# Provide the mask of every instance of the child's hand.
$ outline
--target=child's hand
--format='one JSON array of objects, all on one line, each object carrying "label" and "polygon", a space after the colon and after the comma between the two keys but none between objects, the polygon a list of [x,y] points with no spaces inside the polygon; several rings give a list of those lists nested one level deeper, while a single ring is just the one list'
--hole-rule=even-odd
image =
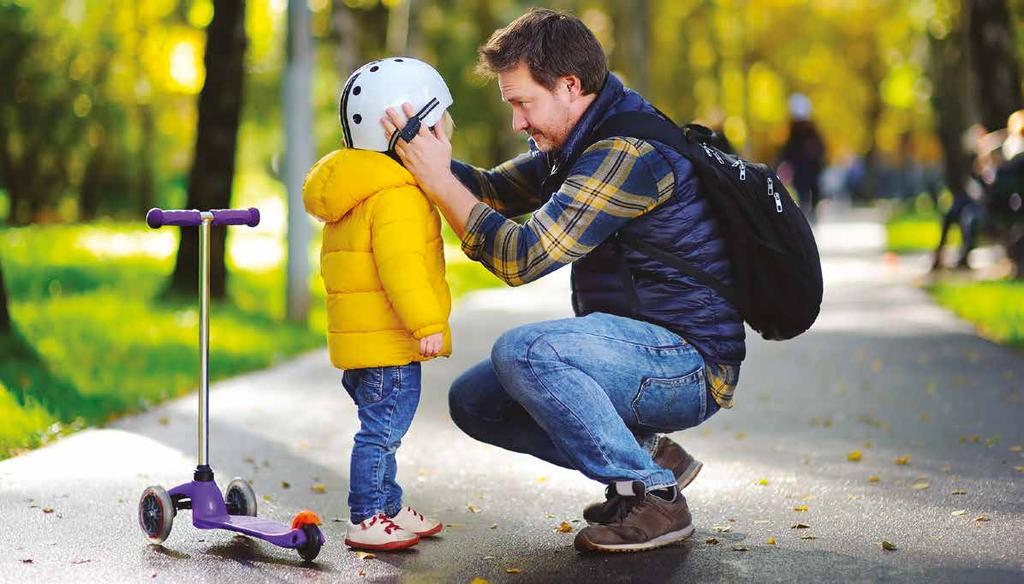
[{"label": "child's hand", "polygon": [[443,346],[443,333],[436,333],[420,339],[420,351],[423,356],[435,356],[439,354]]}]

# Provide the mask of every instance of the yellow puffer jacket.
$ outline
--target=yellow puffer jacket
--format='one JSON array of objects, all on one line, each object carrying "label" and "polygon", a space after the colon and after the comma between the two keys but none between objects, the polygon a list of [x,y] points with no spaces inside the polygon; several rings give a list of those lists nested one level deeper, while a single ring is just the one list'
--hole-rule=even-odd
[{"label": "yellow puffer jacket", "polygon": [[344,369],[399,365],[430,359],[419,353],[419,339],[435,333],[444,333],[442,356],[451,354],[451,339],[448,321],[451,303],[450,293],[444,277],[445,268],[439,215],[404,167],[382,153],[353,149],[340,149],[325,156],[314,165],[304,181],[303,192],[306,211],[325,222],[320,258],[322,275],[327,294],[328,346],[333,366]]}]

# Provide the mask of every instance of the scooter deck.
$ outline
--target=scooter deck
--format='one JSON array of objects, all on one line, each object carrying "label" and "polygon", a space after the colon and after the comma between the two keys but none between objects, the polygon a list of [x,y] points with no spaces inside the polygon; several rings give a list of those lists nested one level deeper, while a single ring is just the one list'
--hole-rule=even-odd
[{"label": "scooter deck", "polygon": [[203,529],[226,529],[261,539],[282,547],[293,548],[306,544],[306,534],[300,529],[294,529],[285,524],[256,517],[246,516],[222,515],[202,518],[194,518],[193,523],[195,527]]}]

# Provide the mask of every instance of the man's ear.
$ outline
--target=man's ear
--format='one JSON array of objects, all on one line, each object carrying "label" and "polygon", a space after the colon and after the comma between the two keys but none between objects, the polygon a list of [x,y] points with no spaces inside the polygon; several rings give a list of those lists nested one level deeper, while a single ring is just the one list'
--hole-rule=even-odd
[{"label": "man's ear", "polygon": [[558,83],[564,86],[570,97],[570,99],[574,101],[582,96],[583,94],[582,82],[578,77],[573,75],[574,76],[564,76],[559,79]]}]

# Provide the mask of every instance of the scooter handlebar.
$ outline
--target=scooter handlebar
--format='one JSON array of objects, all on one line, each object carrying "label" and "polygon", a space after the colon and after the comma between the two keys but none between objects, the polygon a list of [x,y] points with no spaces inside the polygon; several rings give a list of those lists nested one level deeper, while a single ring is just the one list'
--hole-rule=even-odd
[{"label": "scooter handlebar", "polygon": [[[166,225],[187,227],[188,226],[199,226],[202,222],[202,213],[197,210],[164,210],[155,207],[147,213],[146,221],[149,226],[155,229]],[[213,217],[212,225],[247,225],[251,227],[257,226],[260,221],[259,209],[253,208],[247,209],[219,209],[211,210]]]}]

